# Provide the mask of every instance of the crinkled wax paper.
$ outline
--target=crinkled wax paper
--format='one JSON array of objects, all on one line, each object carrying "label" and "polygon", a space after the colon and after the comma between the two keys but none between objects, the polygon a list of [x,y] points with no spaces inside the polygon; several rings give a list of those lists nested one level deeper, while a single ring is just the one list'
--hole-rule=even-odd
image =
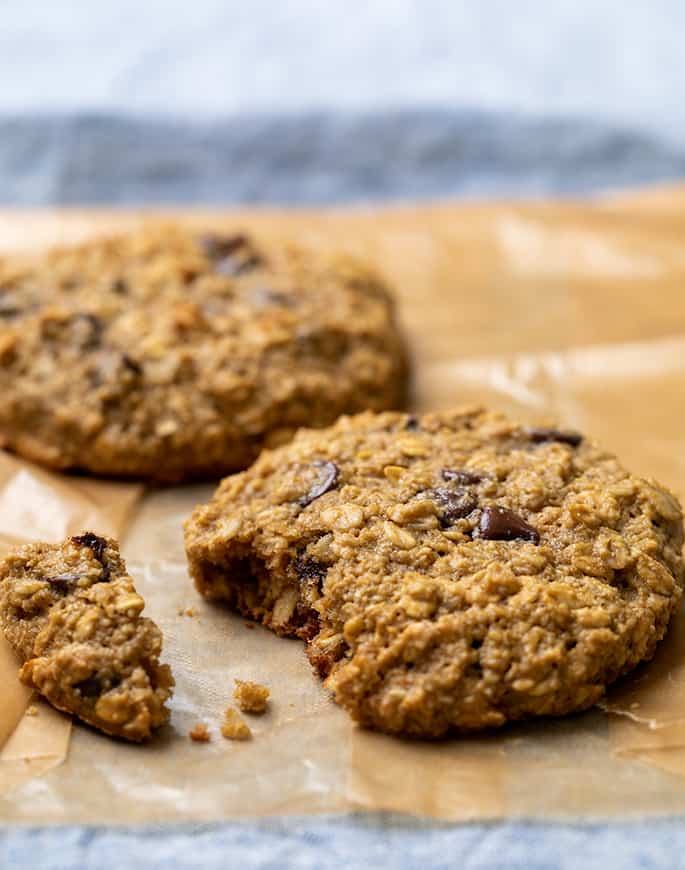
[{"label": "crinkled wax paper", "polygon": [[[123,549],[151,615],[165,632],[165,654],[177,679],[171,722],[148,746],[129,746],[75,723],[67,757],[67,718],[42,706],[9,734],[29,699],[16,682],[13,660],[0,656],[3,698],[11,697],[0,720],[0,817],[21,822],[94,822],[127,823],[366,808],[412,812],[455,820],[519,815],[605,817],[685,811],[685,617],[680,613],[655,659],[611,690],[602,709],[558,720],[524,723],[496,733],[429,743],[404,741],[360,730],[333,704],[312,674],[299,642],[283,640],[198,597],[187,577],[180,524],[195,503],[210,497],[212,486],[157,490],[147,495],[129,525]],[[602,440],[635,472],[660,479],[684,499],[685,493],[685,188],[619,196],[594,203],[510,203],[348,211],[196,213],[184,220],[243,228],[312,245],[342,247],[369,258],[395,287],[415,363],[414,407],[419,410],[476,402],[492,405],[528,421],[556,419]],[[31,538],[56,539],[80,525],[113,532],[124,526],[137,494],[119,486],[49,475],[12,457],[0,457],[0,542],[4,545]],[[30,248],[136,225],[142,214],[87,212],[0,214],[0,240],[6,248]],[[236,677],[264,682],[273,692],[269,713],[250,722],[255,738],[242,744],[224,740],[217,729]],[[201,720],[210,727],[211,743],[194,744],[186,732]]]}]

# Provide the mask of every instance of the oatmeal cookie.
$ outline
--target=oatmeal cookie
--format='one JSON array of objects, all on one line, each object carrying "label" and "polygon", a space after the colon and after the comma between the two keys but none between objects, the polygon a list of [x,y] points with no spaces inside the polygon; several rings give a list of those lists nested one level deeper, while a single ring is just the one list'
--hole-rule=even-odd
[{"label": "oatmeal cookie", "polygon": [[198,507],[186,523],[186,547],[192,577],[203,596],[223,601],[281,634],[303,638],[312,664],[339,703],[360,723],[390,733],[435,737],[451,730],[475,730],[537,715],[557,715],[588,708],[600,699],[607,685],[653,654],[681,597],[683,527],[681,506],[660,484],[633,476],[611,454],[578,433],[561,429],[525,427],[499,414],[473,408],[417,417],[396,413],[368,413],[343,418],[325,431],[301,430],[289,445],[266,452],[246,471],[223,480],[210,504]]},{"label": "oatmeal cookie", "polygon": [[174,225],[153,224],[129,235],[89,242],[77,247],[52,251],[38,261],[0,260],[0,444],[48,467],[163,482],[218,476],[247,467],[263,446],[285,443],[299,426],[327,426],[343,412],[401,407],[406,385],[405,356],[390,297],[382,283],[366,267],[346,257],[326,255],[289,246],[271,247],[240,234],[200,233]]},{"label": "oatmeal cookie", "polygon": [[114,540],[87,532],[55,545],[41,543],[25,546],[0,563],[0,622],[6,637],[23,662],[19,674],[22,681],[46,697],[56,708],[72,713],[105,733],[135,741],[143,741],[169,718],[165,705],[174,684],[169,666],[159,663],[163,635],[152,620],[140,616],[145,604],[136,591]]}]

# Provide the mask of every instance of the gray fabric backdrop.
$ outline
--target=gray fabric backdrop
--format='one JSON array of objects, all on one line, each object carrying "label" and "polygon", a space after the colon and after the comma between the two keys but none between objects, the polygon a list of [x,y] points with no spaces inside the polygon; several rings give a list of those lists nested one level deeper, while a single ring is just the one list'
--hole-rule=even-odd
[{"label": "gray fabric backdrop", "polygon": [[598,122],[567,118],[536,118],[516,113],[439,109],[309,112],[291,116],[250,114],[225,120],[135,118],[123,115],[87,114],[0,118],[0,203],[9,204],[274,203],[301,204],[505,195],[528,196],[581,193],[665,180],[685,175],[685,147],[646,133]]}]

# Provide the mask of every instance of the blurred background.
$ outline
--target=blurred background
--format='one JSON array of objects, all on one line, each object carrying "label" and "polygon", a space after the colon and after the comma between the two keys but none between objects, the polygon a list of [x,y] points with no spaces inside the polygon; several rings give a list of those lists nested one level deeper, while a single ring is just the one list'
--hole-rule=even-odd
[{"label": "blurred background", "polygon": [[320,203],[509,195],[577,194],[667,180],[685,176],[685,51],[685,4],[680,0],[370,0],[358,4],[345,0],[69,0],[0,0],[0,201],[5,204],[136,203]]}]

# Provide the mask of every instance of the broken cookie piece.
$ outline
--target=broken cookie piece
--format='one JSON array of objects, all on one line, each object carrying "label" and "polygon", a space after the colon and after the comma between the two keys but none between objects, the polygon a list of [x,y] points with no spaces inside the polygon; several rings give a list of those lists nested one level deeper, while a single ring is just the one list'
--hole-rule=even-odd
[{"label": "broken cookie piece", "polygon": [[233,693],[233,697],[242,712],[257,714],[261,714],[265,712],[267,707],[270,693],[268,688],[258,683],[236,679],[236,686]]},{"label": "broken cookie piece", "polygon": [[221,728],[221,733],[224,738],[232,740],[247,740],[251,738],[252,734],[251,730],[235,708],[229,707],[224,712],[224,719]]},{"label": "broken cookie piece", "polygon": [[0,623],[7,639],[23,662],[19,675],[22,682],[39,692],[54,706],[111,735],[134,741],[144,741],[170,717],[165,705],[175,684],[169,667],[159,662],[163,635],[153,621],[140,615],[145,601],[138,595],[115,541],[86,531],[59,544],[39,543],[22,547],[0,563]]}]

